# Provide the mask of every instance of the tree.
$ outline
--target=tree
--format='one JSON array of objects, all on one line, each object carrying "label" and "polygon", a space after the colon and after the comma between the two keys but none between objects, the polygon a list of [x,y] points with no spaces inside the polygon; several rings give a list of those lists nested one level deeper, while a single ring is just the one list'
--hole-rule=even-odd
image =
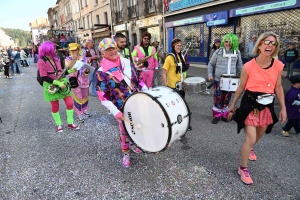
[{"label": "tree", "polygon": [[24,47],[31,43],[31,36],[30,31],[27,31],[19,29],[5,28],[0,28],[3,29],[6,33],[6,34],[12,38],[18,46]]}]

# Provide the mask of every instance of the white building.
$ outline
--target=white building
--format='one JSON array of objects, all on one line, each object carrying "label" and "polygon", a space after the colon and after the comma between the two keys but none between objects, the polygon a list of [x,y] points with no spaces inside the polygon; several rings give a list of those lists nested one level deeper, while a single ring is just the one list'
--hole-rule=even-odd
[{"label": "white building", "polygon": [[3,47],[7,47],[11,46],[14,47],[15,45],[15,44],[11,37],[6,34],[4,30],[0,29],[0,47],[3,46]]}]

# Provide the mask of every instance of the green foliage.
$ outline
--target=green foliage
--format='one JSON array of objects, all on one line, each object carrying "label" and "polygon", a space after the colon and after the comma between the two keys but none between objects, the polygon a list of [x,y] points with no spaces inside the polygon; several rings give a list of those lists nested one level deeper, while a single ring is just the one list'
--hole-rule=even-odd
[{"label": "green foliage", "polygon": [[23,47],[27,46],[31,44],[31,36],[30,31],[27,31],[19,29],[5,28],[0,28],[3,29],[6,33],[6,34],[12,38],[16,44],[18,46]]}]

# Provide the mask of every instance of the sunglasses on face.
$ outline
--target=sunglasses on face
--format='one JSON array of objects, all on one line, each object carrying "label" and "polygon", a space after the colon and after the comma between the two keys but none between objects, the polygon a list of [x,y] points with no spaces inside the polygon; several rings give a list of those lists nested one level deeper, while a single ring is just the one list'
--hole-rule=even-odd
[{"label": "sunglasses on face", "polygon": [[275,41],[265,40],[261,42],[264,43],[266,45],[272,44],[273,46],[277,46],[277,42]]},{"label": "sunglasses on face", "polygon": [[232,41],[225,41],[225,43],[230,43]]},{"label": "sunglasses on face", "polygon": [[148,38],[142,38],[145,40],[151,40]]}]

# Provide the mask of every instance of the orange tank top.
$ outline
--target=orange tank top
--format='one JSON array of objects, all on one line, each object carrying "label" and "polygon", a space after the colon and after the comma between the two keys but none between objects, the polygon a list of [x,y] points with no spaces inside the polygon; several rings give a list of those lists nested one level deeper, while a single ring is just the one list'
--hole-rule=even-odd
[{"label": "orange tank top", "polygon": [[257,63],[255,59],[250,60],[252,61],[247,62],[244,66],[247,72],[248,76],[248,78],[246,82],[245,90],[248,90],[254,92],[271,93],[275,93],[275,88],[278,76],[281,72],[284,66],[282,62],[277,59],[275,59],[273,64],[270,68],[266,69],[261,68]]}]

